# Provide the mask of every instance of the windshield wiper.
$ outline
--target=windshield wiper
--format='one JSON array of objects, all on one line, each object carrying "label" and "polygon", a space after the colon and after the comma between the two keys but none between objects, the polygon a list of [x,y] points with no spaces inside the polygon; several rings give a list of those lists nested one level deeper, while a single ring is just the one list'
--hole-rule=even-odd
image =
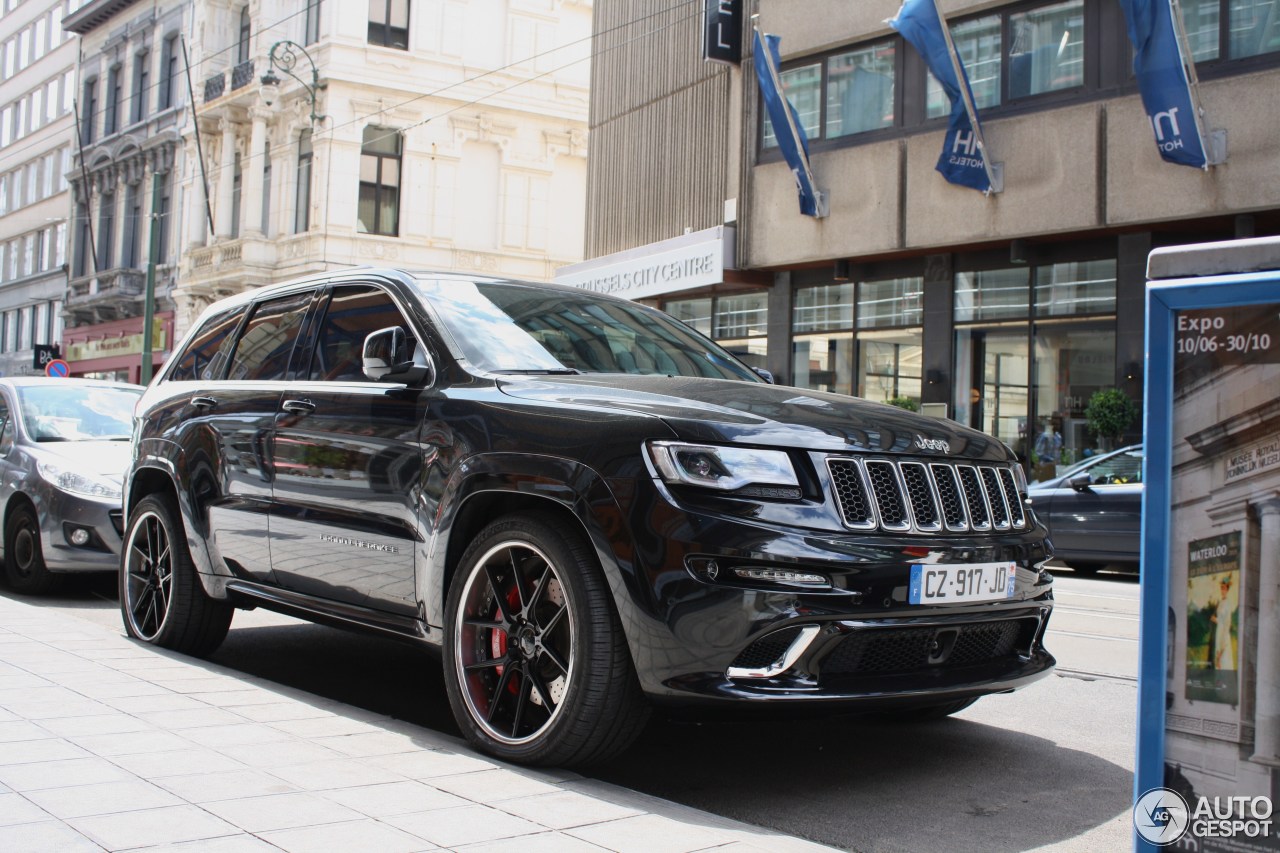
[{"label": "windshield wiper", "polygon": [[533,369],[512,369],[494,370],[493,373],[504,375],[581,375],[582,372],[574,368],[537,368]]}]

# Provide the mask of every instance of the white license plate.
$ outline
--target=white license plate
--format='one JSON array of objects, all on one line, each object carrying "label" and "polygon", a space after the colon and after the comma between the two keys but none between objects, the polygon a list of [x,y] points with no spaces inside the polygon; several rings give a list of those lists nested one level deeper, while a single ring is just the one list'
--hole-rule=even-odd
[{"label": "white license plate", "polygon": [[1012,562],[944,565],[932,564],[911,564],[909,604],[935,604],[1009,599],[1014,594],[1016,575],[1016,563]]}]

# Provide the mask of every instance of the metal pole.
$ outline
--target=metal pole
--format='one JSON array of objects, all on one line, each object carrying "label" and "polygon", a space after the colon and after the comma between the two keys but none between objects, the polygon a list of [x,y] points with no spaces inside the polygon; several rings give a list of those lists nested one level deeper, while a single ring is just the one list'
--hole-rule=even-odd
[{"label": "metal pole", "polygon": [[[89,245],[81,247],[81,251],[88,251],[92,264],[91,274],[96,275],[99,271],[96,255],[96,244],[94,238],[92,222],[92,198],[90,178],[88,173],[83,143],[84,133],[77,102],[73,102],[73,106],[76,123],[76,139],[80,162],[81,177],[83,188],[87,241]],[[74,247],[75,241],[75,234],[69,234],[68,238]],[[75,225],[76,233],[80,232],[78,221]],[[94,119],[90,115],[89,122]]]},{"label": "metal pole", "polygon": [[182,47],[189,101],[188,105],[193,121],[193,127],[196,143],[200,175],[204,190],[205,211],[210,235],[216,234],[209,193],[209,187],[203,154],[202,141],[195,101],[188,53],[184,36],[180,35],[179,39]]},{"label": "metal pole", "polygon": [[152,190],[149,259],[147,269],[144,301],[142,358],[140,372],[140,384],[148,385],[152,377],[152,367],[154,339],[153,330],[155,311],[155,281],[156,267],[159,261],[161,220],[159,208],[161,195],[162,175],[156,171],[152,173]]}]

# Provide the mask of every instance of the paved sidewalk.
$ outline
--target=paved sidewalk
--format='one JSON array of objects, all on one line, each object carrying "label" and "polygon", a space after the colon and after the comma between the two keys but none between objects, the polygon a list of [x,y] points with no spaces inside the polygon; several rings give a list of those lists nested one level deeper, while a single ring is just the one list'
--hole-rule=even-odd
[{"label": "paved sidewalk", "polygon": [[783,853],[831,849],[561,771],[536,771],[504,765],[473,752],[458,739],[130,641],[122,635],[44,608],[0,598],[0,849],[7,852],[157,849],[204,851],[417,851],[423,850],[681,853],[704,850]]}]

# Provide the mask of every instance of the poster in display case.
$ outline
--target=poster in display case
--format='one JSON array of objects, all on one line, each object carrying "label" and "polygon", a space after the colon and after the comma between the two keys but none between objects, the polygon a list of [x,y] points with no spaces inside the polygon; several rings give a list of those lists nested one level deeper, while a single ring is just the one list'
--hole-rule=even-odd
[{"label": "poster in display case", "polygon": [[1143,507],[1141,640],[1138,743],[1134,820],[1137,849],[1246,853],[1280,850],[1272,806],[1280,789],[1280,238],[1266,238],[1155,250],[1148,263],[1145,493]]}]

